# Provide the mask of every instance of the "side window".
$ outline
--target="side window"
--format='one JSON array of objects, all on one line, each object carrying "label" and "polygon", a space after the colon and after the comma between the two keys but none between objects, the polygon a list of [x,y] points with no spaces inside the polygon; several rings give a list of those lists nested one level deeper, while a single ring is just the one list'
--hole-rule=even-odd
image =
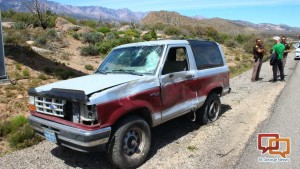
[{"label": "side window", "polygon": [[218,47],[217,44],[210,42],[202,42],[192,46],[192,48],[198,70],[209,68],[212,68],[222,66],[224,65],[222,57]]},{"label": "side window", "polygon": [[168,74],[170,73],[184,71],[188,70],[187,54],[186,49],[185,47],[174,47],[169,49],[165,64],[164,65],[162,73],[164,76],[164,74]]}]

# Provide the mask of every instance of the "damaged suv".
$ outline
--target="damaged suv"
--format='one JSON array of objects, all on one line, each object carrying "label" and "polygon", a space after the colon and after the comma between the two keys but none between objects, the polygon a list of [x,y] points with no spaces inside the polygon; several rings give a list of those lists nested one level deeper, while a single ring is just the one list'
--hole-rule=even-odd
[{"label": "damaged suv", "polygon": [[35,88],[29,89],[30,112],[29,121],[33,129],[48,140],[55,143],[78,151],[87,152],[98,150],[103,150],[107,152],[108,158],[117,168],[135,168],[144,163],[150,148],[151,140],[151,128],[184,114],[191,113],[193,119],[205,124],[216,120],[221,111],[220,97],[230,93],[229,78],[229,70],[223,53],[218,43],[202,40],[163,40],[135,43],[119,46],[113,49],[99,67],[94,74],[58,82]]}]

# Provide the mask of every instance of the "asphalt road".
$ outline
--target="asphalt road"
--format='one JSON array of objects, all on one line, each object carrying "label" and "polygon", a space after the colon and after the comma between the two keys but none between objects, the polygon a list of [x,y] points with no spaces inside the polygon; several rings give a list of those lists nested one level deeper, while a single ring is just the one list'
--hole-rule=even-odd
[{"label": "asphalt road", "polygon": [[[253,168],[257,169],[262,168],[281,168],[288,168],[290,169],[299,168],[300,164],[300,108],[299,110],[300,102],[300,64],[297,64],[294,72],[288,81],[286,85],[273,107],[273,109],[270,117],[266,120],[258,127],[256,132],[252,136],[247,145],[242,155],[235,168],[240,169],[248,169]],[[278,133],[280,138],[289,138],[291,143],[290,147],[292,151],[288,154],[287,154],[285,160],[281,155],[269,153],[271,151],[267,151],[265,154],[261,154],[262,151],[258,150],[258,133]],[[279,151],[286,152],[288,145],[284,141],[280,143]],[[262,139],[262,146],[268,147],[268,142],[270,137],[266,137]],[[275,147],[275,143],[271,147]],[[278,152],[276,149],[272,151]]]}]

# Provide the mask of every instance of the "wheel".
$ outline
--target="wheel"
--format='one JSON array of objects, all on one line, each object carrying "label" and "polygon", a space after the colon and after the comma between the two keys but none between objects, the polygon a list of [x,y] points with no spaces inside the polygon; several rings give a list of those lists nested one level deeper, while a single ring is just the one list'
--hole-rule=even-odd
[{"label": "wheel", "polygon": [[202,124],[208,124],[208,123],[216,121],[221,111],[221,105],[220,98],[217,93],[213,93],[209,95],[204,104],[201,108],[197,110],[197,120]]},{"label": "wheel", "polygon": [[151,140],[151,134],[149,126],[146,121],[139,117],[135,116],[131,116],[122,120],[117,126],[115,131],[110,140],[108,148],[108,157],[112,164],[119,168],[136,168],[144,163],[147,157],[150,148]]}]

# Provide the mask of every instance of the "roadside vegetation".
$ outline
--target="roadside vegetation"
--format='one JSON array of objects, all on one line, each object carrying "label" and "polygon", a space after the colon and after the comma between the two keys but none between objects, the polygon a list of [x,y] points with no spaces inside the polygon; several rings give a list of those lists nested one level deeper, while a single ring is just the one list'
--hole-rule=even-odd
[{"label": "roadside vegetation", "polygon": [[[137,23],[120,23],[103,21],[81,20],[65,16],[60,16],[49,11],[45,15],[47,19],[43,21],[43,26],[34,13],[17,12],[11,10],[7,11],[2,11],[2,20],[5,22],[11,22],[13,26],[4,28],[4,37],[7,71],[12,83],[7,85],[0,86],[0,92],[1,96],[0,101],[0,154],[16,149],[24,148],[38,142],[42,139],[37,137],[30,128],[26,118],[29,112],[28,103],[27,92],[30,88],[64,79],[80,76],[94,71],[105,56],[109,53],[111,49],[119,45],[135,42],[147,41],[161,39],[207,39],[220,43],[225,54],[230,70],[231,77],[239,74],[251,68],[252,68],[252,49],[256,38],[260,37],[263,35],[249,34],[229,34],[225,32],[218,32],[214,27],[184,26],[177,26],[161,23],[149,25],[144,25]],[[265,46],[268,52],[272,45],[272,41],[265,41]],[[194,146],[190,146],[186,149],[193,151],[198,148]],[[8,144],[10,148],[2,148]],[[72,58],[78,55],[78,60]],[[262,39],[270,39],[268,36]]]}]

